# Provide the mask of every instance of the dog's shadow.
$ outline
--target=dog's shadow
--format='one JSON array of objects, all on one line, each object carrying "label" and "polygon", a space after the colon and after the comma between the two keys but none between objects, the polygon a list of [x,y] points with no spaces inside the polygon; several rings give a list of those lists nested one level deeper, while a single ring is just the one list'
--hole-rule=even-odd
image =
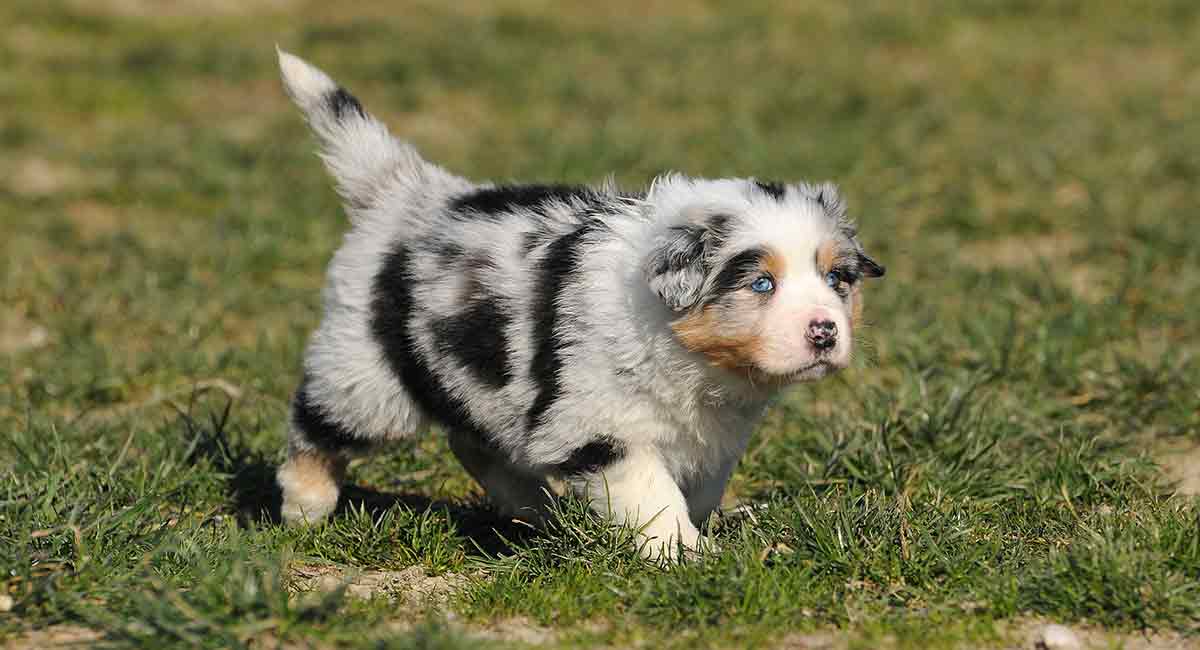
[{"label": "dog's shadow", "polygon": [[[229,499],[235,508],[239,523],[244,527],[281,524],[281,491],[275,479],[276,465],[264,453],[232,439],[229,435],[231,400],[220,413],[210,412],[207,423],[192,417],[192,408],[177,411],[189,441],[186,458],[189,464],[206,463],[225,476]],[[469,555],[494,557],[509,552],[513,544],[538,534],[530,525],[502,517],[485,503],[474,501],[449,501],[411,492],[393,493],[348,484],[342,491],[337,508],[332,516],[336,518],[351,510],[365,510],[373,519],[400,505],[417,513],[428,511],[444,512],[464,540],[465,552]]]}]

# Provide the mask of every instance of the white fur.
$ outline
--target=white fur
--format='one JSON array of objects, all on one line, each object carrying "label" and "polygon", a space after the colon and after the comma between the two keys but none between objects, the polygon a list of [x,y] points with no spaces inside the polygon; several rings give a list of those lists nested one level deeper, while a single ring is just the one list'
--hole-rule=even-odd
[{"label": "white fur", "polygon": [[[284,84],[322,143],[322,157],[345,200],[353,225],[328,268],[323,320],[308,345],[290,445],[293,454],[344,454],[304,426],[303,409],[346,437],[376,442],[421,434],[432,421],[451,429],[451,446],[467,468],[506,512],[536,520],[544,510],[544,477],[564,469],[589,441],[609,443],[621,451],[602,467],[568,473],[567,484],[616,522],[641,527],[649,556],[670,557],[677,543],[695,549],[703,523],[718,506],[724,486],[776,387],[756,385],[680,344],[671,327],[680,316],[647,282],[647,264],[664,241],[716,214],[735,215],[736,227],[721,247],[706,253],[714,266],[738,249],[768,244],[785,255],[791,274],[759,318],[767,350],[759,369],[793,380],[815,378],[825,371],[794,375],[817,355],[804,340],[804,325],[816,314],[831,314],[848,333],[848,307],[811,266],[817,247],[846,224],[833,187],[790,186],[785,197],[776,201],[747,179],[699,180],[671,174],[657,178],[643,195],[623,195],[608,183],[589,194],[508,206],[481,216],[455,208],[455,200],[493,186],[469,182],[425,161],[368,114],[335,114],[328,98],[339,89],[327,75],[290,54],[279,52]],[[428,408],[396,367],[397,353],[421,357],[429,380],[460,407],[471,427],[487,434],[487,444]],[[284,467],[280,474],[289,520],[313,520],[332,509],[329,492],[305,497],[302,486],[324,483],[295,480]],[[405,352],[376,333],[381,292],[412,303],[405,319],[413,348]],[[463,360],[464,348],[447,349],[443,340],[450,326],[467,328],[476,338],[498,336],[504,349],[491,362]],[[381,288],[380,272],[397,249],[407,250],[406,280]],[[578,257],[559,277],[545,269],[555,267],[554,251],[577,235]],[[553,299],[555,347],[547,345],[547,280],[552,277],[565,283]],[[484,324],[468,319],[472,306],[490,299],[506,319]],[[851,350],[848,335],[828,357],[833,368],[844,366]],[[554,394],[540,419],[531,417],[548,394]],[[711,277],[696,276],[688,281],[711,290]],[[488,380],[488,372],[508,372],[504,381]],[[823,189],[829,202],[815,200]]]}]

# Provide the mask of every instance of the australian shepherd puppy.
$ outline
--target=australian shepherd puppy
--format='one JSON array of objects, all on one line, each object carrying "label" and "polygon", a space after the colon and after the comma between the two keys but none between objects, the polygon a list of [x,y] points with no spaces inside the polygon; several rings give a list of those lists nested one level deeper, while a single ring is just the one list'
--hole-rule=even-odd
[{"label": "australian shepherd puppy", "polygon": [[352,225],[328,269],[322,323],[310,339],[292,409],[287,461],[278,471],[286,522],[314,522],[335,509],[347,459],[440,426],[458,458],[501,512],[535,522],[547,513],[549,477],[557,477],[611,521],[639,529],[646,556],[668,558],[702,543],[701,528],[720,501],[728,479],[772,396],[789,384],[820,379],[848,365],[862,312],[861,281],[882,276],[885,269],[865,254],[834,185],[660,175],[642,192],[628,192],[612,187],[475,183],[431,164],[364,110],[359,101],[317,68],[280,51],[283,84],[321,142],[321,156],[334,179]]}]

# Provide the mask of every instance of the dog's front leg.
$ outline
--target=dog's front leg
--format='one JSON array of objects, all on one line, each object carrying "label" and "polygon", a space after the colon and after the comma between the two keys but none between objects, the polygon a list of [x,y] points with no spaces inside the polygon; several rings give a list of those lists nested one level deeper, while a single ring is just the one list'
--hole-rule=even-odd
[{"label": "dog's front leg", "polygon": [[677,559],[681,547],[685,552],[697,550],[700,539],[700,533],[689,517],[688,505],[683,493],[663,462],[657,450],[647,446],[629,449],[621,459],[593,474],[577,477],[572,483],[576,493],[587,499],[594,510],[609,517],[615,524],[626,525],[639,530],[643,540],[641,551],[645,557],[670,561]]}]

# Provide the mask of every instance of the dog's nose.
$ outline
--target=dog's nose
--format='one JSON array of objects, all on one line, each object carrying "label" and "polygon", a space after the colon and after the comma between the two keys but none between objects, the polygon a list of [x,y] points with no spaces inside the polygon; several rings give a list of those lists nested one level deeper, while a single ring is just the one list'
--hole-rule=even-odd
[{"label": "dog's nose", "polygon": [[814,320],[810,322],[806,332],[806,339],[818,350],[826,350],[835,346],[837,342],[837,326],[833,321],[826,319],[821,320]]}]

